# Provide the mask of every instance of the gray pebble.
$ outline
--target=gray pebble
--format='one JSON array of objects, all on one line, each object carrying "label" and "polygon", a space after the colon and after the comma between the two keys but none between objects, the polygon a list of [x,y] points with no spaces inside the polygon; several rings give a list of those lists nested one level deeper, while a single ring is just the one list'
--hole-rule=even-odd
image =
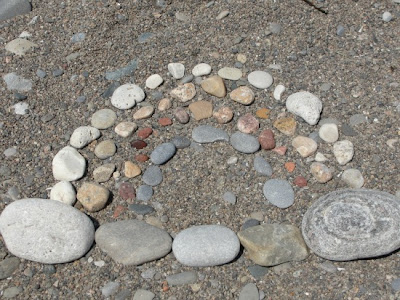
[{"label": "gray pebble", "polygon": [[385,22],[390,22],[392,19],[393,18],[391,13],[387,11],[385,12],[384,12],[382,16],[382,20]]},{"label": "gray pebble", "polygon": [[259,300],[259,294],[258,289],[254,283],[249,283],[243,287],[239,295],[239,300]]},{"label": "gray pebble", "polygon": [[74,43],[82,42],[85,39],[86,35],[85,33],[81,32],[74,34],[71,38],[71,42]]},{"label": "gray pebble", "polygon": [[17,149],[14,147],[9,147],[11,148],[7,148],[3,153],[6,157],[10,157],[15,155],[17,153]]},{"label": "gray pebble", "polygon": [[136,196],[137,200],[143,201],[147,201],[150,200],[153,195],[153,189],[151,186],[147,185],[142,185],[137,188]]},{"label": "gray pebble", "polygon": [[269,27],[270,31],[274,34],[279,34],[281,32],[282,28],[282,26],[280,24],[276,23],[270,23]]},{"label": "gray pebble", "polygon": [[115,121],[116,121],[117,117],[116,113],[113,110],[109,109],[103,109],[96,111],[92,116],[91,121],[91,125],[96,128],[99,129],[106,129],[114,125]]},{"label": "gray pebble", "polygon": [[317,131],[319,130],[315,131],[309,134],[308,137],[315,141],[318,145],[318,143],[322,142],[322,140],[319,136],[319,131]]},{"label": "gray pebble", "polygon": [[337,267],[330,262],[328,261],[326,261],[320,264],[319,265],[320,268],[330,273],[335,273],[337,271]]},{"label": "gray pebble", "polygon": [[0,280],[4,279],[11,276],[14,272],[16,270],[17,270],[20,264],[20,259],[16,257],[8,257],[6,258],[0,262]]},{"label": "gray pebble", "polygon": [[23,291],[22,287],[9,287],[4,290],[2,296],[4,298],[13,298],[15,297]]},{"label": "gray pebble", "polygon": [[391,285],[392,289],[396,291],[396,292],[399,291],[400,291],[400,278],[398,278],[394,279],[391,283]]},{"label": "gray pebble", "polygon": [[180,285],[191,284],[195,283],[198,279],[196,272],[192,271],[188,271],[179,273],[176,274],[168,275],[166,279],[168,283],[169,286],[175,286]]},{"label": "gray pebble", "polygon": [[338,25],[337,28],[336,34],[341,37],[343,36],[345,32],[345,28],[341,25]]},{"label": "gray pebble", "polygon": [[196,151],[196,152],[200,152],[200,153],[204,151],[204,147],[200,144],[195,142],[191,142],[190,147]]},{"label": "gray pebble", "polygon": [[263,191],[265,198],[272,204],[280,208],[287,208],[291,206],[294,202],[294,192],[292,187],[288,181],[279,179],[271,179],[264,184]]},{"label": "gray pebble", "polygon": [[320,90],[325,92],[329,91],[332,85],[331,83],[324,83],[320,86]]},{"label": "gray pebble", "polygon": [[136,214],[140,215],[144,215],[152,213],[154,210],[154,208],[148,205],[140,204],[131,204],[128,206],[129,210],[134,211]]},{"label": "gray pebble", "polygon": [[131,291],[128,289],[124,289],[119,292],[119,293],[115,295],[115,300],[123,300],[127,299],[131,297]]},{"label": "gray pebble", "polygon": [[145,279],[153,279],[154,275],[156,274],[156,270],[154,268],[150,268],[146,270],[141,273],[141,277]]},{"label": "gray pebble", "polygon": [[146,32],[139,35],[138,40],[139,43],[144,43],[150,39],[154,36],[154,34],[150,32]]},{"label": "gray pebble", "polygon": [[343,124],[341,128],[341,133],[346,136],[356,136],[358,135],[357,131],[354,130],[351,126],[347,124]]},{"label": "gray pebble", "polygon": [[262,157],[257,155],[254,159],[254,168],[259,174],[267,176],[271,176],[273,172],[271,165]]},{"label": "gray pebble", "polygon": [[14,200],[18,200],[19,198],[19,191],[17,187],[16,186],[12,186],[7,190],[7,194]]},{"label": "gray pebble", "polygon": [[15,90],[21,92],[26,92],[31,90],[32,88],[32,80],[26,79],[21,76],[19,76],[15,73],[9,73],[3,76],[3,80],[5,81],[8,90]]},{"label": "gray pebble", "polygon": [[190,139],[189,139],[185,137],[179,136],[175,136],[171,141],[171,143],[173,143],[177,149],[183,149],[189,147],[191,143]]},{"label": "gray pebble", "polygon": [[176,152],[176,148],[174,144],[172,143],[162,143],[162,144],[156,147],[152,152],[150,156],[150,160],[155,164],[157,165],[161,165],[165,163],[171,159],[175,154]]},{"label": "gray pebble", "polygon": [[27,96],[23,94],[16,92],[14,94],[15,99],[18,100],[23,101],[21,100],[26,100],[27,98]]},{"label": "gray pebble", "polygon": [[[155,295],[155,294],[150,291],[149,291],[142,289],[138,289],[135,293],[133,298],[131,299],[134,300],[150,300],[154,299]],[[170,296],[169,300],[171,298]]]},{"label": "gray pebble", "polygon": [[363,123],[367,123],[368,121],[367,116],[366,116],[363,114],[356,114],[351,116],[349,122],[351,126],[355,126]]},{"label": "gray pebble", "polygon": [[242,225],[241,230],[242,231],[248,228],[260,225],[260,221],[259,221],[255,219],[248,219],[250,220],[246,220],[244,224]]},{"label": "gray pebble", "polygon": [[56,269],[54,265],[44,265],[42,271],[43,269],[43,273],[47,275],[51,275],[56,273]]},{"label": "gray pebble", "polygon": [[162,93],[158,91],[155,91],[151,93],[151,98],[155,100],[156,101],[158,101],[162,99],[163,98],[163,94]]},{"label": "gray pebble", "polygon": [[191,81],[195,78],[194,77],[193,75],[188,75],[184,77],[180,80],[181,85],[182,84],[185,84],[191,82],[193,82]]},{"label": "gray pebble", "polygon": [[251,265],[253,266],[249,266],[248,269],[251,275],[257,280],[259,280],[263,278],[268,272],[268,268],[263,266],[257,265]]},{"label": "gray pebble", "polygon": [[161,170],[158,166],[149,166],[143,174],[142,179],[145,184],[152,186],[156,186],[160,184],[162,182],[163,178]]},{"label": "gray pebble", "polygon": [[223,130],[209,125],[202,125],[193,129],[192,133],[192,137],[195,142],[200,143],[210,143],[218,141],[229,141],[229,137],[227,133]]},{"label": "gray pebble", "polygon": [[237,200],[235,195],[232,192],[228,191],[223,194],[223,200],[231,204],[236,204],[236,200]]},{"label": "gray pebble", "polygon": [[108,80],[118,80],[122,77],[132,75],[137,68],[138,64],[137,60],[133,59],[124,67],[121,68],[113,71],[110,71],[106,72],[105,77]]},{"label": "gray pebble", "polygon": [[76,102],[81,103],[85,102],[86,101],[86,97],[84,96],[78,96],[76,100]]},{"label": "gray pebble", "polygon": [[234,149],[240,152],[249,154],[258,151],[260,147],[260,145],[257,139],[253,136],[245,133],[240,132],[236,132],[231,136],[230,141],[231,144]]},{"label": "gray pebble", "polygon": [[109,281],[111,282],[109,282],[101,288],[101,292],[104,297],[109,297],[117,292],[118,289],[120,284],[119,282]]},{"label": "gray pebble", "polygon": [[58,77],[64,74],[64,71],[61,69],[56,69],[52,71],[52,75],[55,77]]},{"label": "gray pebble", "polygon": [[121,84],[117,81],[112,83],[107,87],[107,89],[102,93],[102,97],[106,99],[110,98],[114,92],[120,85]]}]

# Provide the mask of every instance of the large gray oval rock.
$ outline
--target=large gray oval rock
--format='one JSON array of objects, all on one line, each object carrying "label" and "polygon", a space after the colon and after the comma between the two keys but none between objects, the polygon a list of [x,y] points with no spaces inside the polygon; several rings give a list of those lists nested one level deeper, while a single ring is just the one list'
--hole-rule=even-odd
[{"label": "large gray oval rock", "polygon": [[86,161],[82,155],[78,151],[72,147],[66,146],[57,153],[53,159],[52,163],[52,167],[53,175],[56,180],[65,181],[73,181],[78,179],[82,177],[86,169]]},{"label": "large gray oval rock", "polygon": [[103,224],[99,227],[95,234],[95,238],[97,245],[114,260],[125,265],[139,265],[163,257],[171,251],[172,240],[169,234],[163,230],[139,220],[126,220]]},{"label": "large gray oval rock", "polygon": [[150,160],[155,164],[157,165],[161,165],[165,163],[171,159],[175,154],[176,152],[176,148],[174,144],[172,143],[162,143],[153,150],[150,156]]},{"label": "large gray oval rock", "polygon": [[313,125],[317,124],[318,120],[319,120],[322,109],[322,103],[319,98],[311,93],[305,91],[301,91],[290,95],[286,101],[286,106],[289,112],[299,116],[305,120],[309,125]]},{"label": "large gray oval rock", "polygon": [[235,233],[230,229],[224,226],[218,225],[201,225],[191,227],[180,232],[175,238],[172,246],[174,255],[178,261],[184,265],[200,267],[221,265],[230,262],[238,255],[240,247],[240,243]]},{"label": "large gray oval rock", "polygon": [[70,206],[60,202],[51,200],[34,198],[15,201],[5,208],[0,217],[0,231],[8,249],[13,255],[29,260],[47,264],[64,263],[75,260],[83,256],[90,248],[94,240],[94,227],[92,221],[84,214],[78,210]]},{"label": "large gray oval rock", "polygon": [[223,130],[209,125],[202,125],[193,129],[192,133],[192,137],[195,142],[200,143],[210,143],[218,141],[229,141],[229,137],[227,133]]},{"label": "large gray oval rock", "polygon": [[248,154],[253,153],[259,150],[260,146],[260,144],[258,140],[254,136],[244,133],[240,132],[236,132],[230,137],[230,142],[233,148],[238,151],[244,153]]},{"label": "large gray oval rock", "polygon": [[399,199],[388,193],[376,190],[360,189],[345,189],[332,192],[320,198],[311,206],[303,217],[302,226],[302,231],[305,242],[311,249],[316,254],[326,259],[339,261],[343,261],[380,256],[388,254],[400,248],[400,203]]}]

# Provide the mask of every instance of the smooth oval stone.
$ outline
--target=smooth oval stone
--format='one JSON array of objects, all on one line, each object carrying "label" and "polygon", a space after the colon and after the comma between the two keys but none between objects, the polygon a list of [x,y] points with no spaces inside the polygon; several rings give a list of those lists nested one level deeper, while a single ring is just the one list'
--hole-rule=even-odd
[{"label": "smooth oval stone", "polygon": [[211,69],[212,69],[210,65],[205,63],[199,63],[201,64],[197,64],[192,70],[192,74],[196,77],[207,75],[209,75],[211,73]]},{"label": "smooth oval stone", "polygon": [[242,76],[242,72],[240,69],[228,67],[224,67],[218,71],[218,75],[222,78],[235,81],[240,79]]},{"label": "smooth oval stone", "polygon": [[171,249],[172,240],[169,234],[163,230],[139,220],[125,220],[112,223],[107,223],[100,226],[95,235],[96,244],[115,261],[124,265],[138,265],[161,258],[168,254]]},{"label": "smooth oval stone", "polygon": [[141,140],[135,140],[131,142],[131,147],[135,148],[136,149],[142,149],[146,147],[147,145],[147,143],[145,141]]},{"label": "smooth oval stone", "polygon": [[73,186],[70,182],[66,181],[60,181],[52,187],[50,194],[50,199],[59,201],[68,205],[72,205],[75,203],[76,199],[76,192]]},{"label": "smooth oval stone", "polygon": [[287,208],[291,206],[294,202],[294,192],[292,187],[288,181],[279,179],[271,179],[264,184],[263,191],[265,198],[272,204],[280,208]]},{"label": "smooth oval stone", "polygon": [[176,152],[176,148],[174,144],[172,143],[162,143],[162,144],[156,147],[153,151],[150,156],[150,159],[154,164],[159,165],[163,164],[170,160],[175,154]]},{"label": "smooth oval stone", "polygon": [[146,79],[146,87],[150,89],[154,89],[161,85],[163,82],[163,81],[162,77],[158,74],[154,74],[150,76]]},{"label": "smooth oval stone", "polygon": [[100,137],[100,131],[96,128],[89,126],[81,126],[74,130],[73,134],[72,134],[70,139],[70,143],[72,147],[80,149],[84,147],[93,141]]},{"label": "smooth oval stone", "polygon": [[81,178],[84,174],[86,167],[86,162],[84,158],[74,147],[66,146],[57,153],[53,159],[52,163],[52,167],[53,175],[56,180],[65,181],[73,181]]},{"label": "smooth oval stone", "polygon": [[47,264],[64,263],[78,259],[84,255],[90,248],[94,240],[94,227],[92,221],[85,214],[70,206],[60,202],[51,200],[34,198],[15,201],[7,206],[2,213],[0,217],[0,230],[8,250],[14,255],[29,260]]},{"label": "smooth oval stone", "polygon": [[153,189],[151,186],[147,185],[142,185],[138,187],[137,192],[136,199],[142,201],[146,201],[150,200],[153,195]]},{"label": "smooth oval stone", "polygon": [[160,184],[162,182],[163,178],[161,170],[158,166],[149,166],[145,171],[142,176],[142,179],[145,184],[152,186],[156,186]]},{"label": "smooth oval stone", "polygon": [[120,86],[114,91],[114,92],[111,98],[111,104],[115,107],[119,109],[127,109],[131,108],[136,105],[135,104],[140,102],[144,100],[145,96],[145,94],[143,90],[138,86],[134,84],[125,84]]},{"label": "smooth oval stone", "polygon": [[257,88],[261,89],[265,89],[271,86],[273,82],[273,78],[272,77],[269,73],[262,71],[252,71],[248,76],[248,80],[250,84]]},{"label": "smooth oval stone", "polygon": [[376,190],[360,189],[345,189],[332,192],[323,196],[313,203],[304,215],[302,223],[302,234],[307,245],[315,254],[329,260],[344,261],[381,256],[388,254],[400,248],[400,202],[398,198],[388,193]]},{"label": "smooth oval stone", "polygon": [[197,267],[214,266],[224,264],[230,262],[238,255],[240,247],[240,243],[238,238],[232,230],[224,226],[218,225],[202,225],[191,227],[180,232],[175,238],[172,246],[173,252],[177,260],[184,265]]},{"label": "smooth oval stone", "polygon": [[249,154],[258,151],[260,147],[260,144],[257,139],[253,136],[245,133],[240,132],[236,132],[231,136],[230,141],[231,144],[234,149],[240,152]]},{"label": "smooth oval stone", "polygon": [[227,133],[223,130],[209,125],[202,125],[193,129],[192,133],[192,137],[195,142],[200,143],[210,143],[218,141],[229,141],[229,137]]},{"label": "smooth oval stone", "polygon": [[116,113],[110,109],[103,109],[96,111],[92,116],[91,121],[91,125],[96,128],[99,129],[106,129],[114,125],[115,121],[116,121],[117,117]]},{"label": "smooth oval stone", "polygon": [[255,156],[254,161],[254,168],[259,174],[267,176],[271,176],[273,172],[271,165],[262,157],[260,156]]}]

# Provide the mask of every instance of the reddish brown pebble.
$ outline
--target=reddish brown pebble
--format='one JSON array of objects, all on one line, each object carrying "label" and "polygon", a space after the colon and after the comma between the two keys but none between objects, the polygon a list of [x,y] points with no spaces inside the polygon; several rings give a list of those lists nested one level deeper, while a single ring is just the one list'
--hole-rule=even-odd
[{"label": "reddish brown pebble", "polygon": [[152,128],[148,127],[141,129],[137,131],[137,134],[139,138],[144,139],[145,139],[151,135],[153,131]]},{"label": "reddish brown pebble", "polygon": [[170,118],[166,117],[162,118],[161,117],[158,121],[158,123],[162,126],[168,126],[172,124],[172,120]]},{"label": "reddish brown pebble", "polygon": [[127,208],[123,206],[119,205],[115,208],[113,215],[113,218],[118,218],[126,209],[127,211]]},{"label": "reddish brown pebble", "polygon": [[287,171],[290,173],[294,171],[295,167],[296,166],[294,162],[286,162],[284,165]]},{"label": "reddish brown pebble", "polygon": [[162,286],[162,288],[163,292],[167,292],[169,290],[169,286],[167,281],[163,281]]},{"label": "reddish brown pebble", "polygon": [[188,123],[190,118],[189,114],[188,114],[184,108],[180,107],[176,108],[174,115],[178,121],[179,123],[184,124]]},{"label": "reddish brown pebble", "polygon": [[270,150],[275,148],[275,140],[273,131],[269,129],[265,129],[267,130],[263,130],[260,134],[258,140],[260,144],[262,149],[266,150]]},{"label": "reddish brown pebble", "polygon": [[147,155],[143,154],[139,154],[135,156],[135,160],[139,162],[144,162],[148,160],[149,158]]},{"label": "reddish brown pebble", "polygon": [[259,128],[259,122],[252,114],[248,113],[243,116],[239,118],[237,125],[238,128],[241,132],[249,134],[250,133],[256,133]]},{"label": "reddish brown pebble", "polygon": [[280,155],[282,155],[282,156],[286,154],[287,148],[286,146],[279,146],[281,147],[277,147],[272,150],[273,151]]},{"label": "reddish brown pebble", "polygon": [[131,142],[131,146],[136,149],[142,149],[146,147],[147,145],[147,143],[142,140],[135,140]]},{"label": "reddish brown pebble", "polygon": [[124,182],[120,184],[119,190],[119,194],[122,199],[126,201],[135,199],[135,195],[136,196],[134,187],[129,183],[128,182]]},{"label": "reddish brown pebble", "polygon": [[303,187],[307,186],[307,182],[306,178],[305,178],[302,176],[298,176],[294,179],[293,183],[297,186],[299,187]]}]

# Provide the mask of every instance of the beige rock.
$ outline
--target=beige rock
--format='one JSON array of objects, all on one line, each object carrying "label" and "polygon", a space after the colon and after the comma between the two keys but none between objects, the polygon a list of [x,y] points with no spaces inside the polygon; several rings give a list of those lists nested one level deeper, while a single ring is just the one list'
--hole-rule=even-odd
[{"label": "beige rock", "polygon": [[254,93],[249,87],[245,86],[242,86],[237,88],[230,93],[230,98],[235,101],[244,105],[249,105],[253,103],[254,101],[254,97],[255,97]]},{"label": "beige rock", "polygon": [[182,102],[186,102],[194,98],[196,94],[196,90],[194,84],[192,83],[186,83],[185,85],[179,86],[171,91],[170,94],[173,98],[176,98]]},{"label": "beige rock", "polygon": [[88,212],[96,212],[104,208],[109,198],[110,193],[108,189],[96,183],[86,182],[79,188],[77,195],[78,200]]},{"label": "beige rock", "polygon": [[302,136],[298,136],[293,139],[292,144],[292,145],[302,157],[307,157],[313,154],[317,149],[317,144],[313,139],[306,137]]},{"label": "beige rock", "polygon": [[242,63],[242,64],[246,63],[247,59],[245,54],[240,53],[236,56],[238,57],[236,58],[238,62]]},{"label": "beige rock", "polygon": [[101,142],[95,147],[94,154],[100,159],[106,159],[112,156],[116,153],[116,146],[113,140],[106,140]]},{"label": "beige rock", "polygon": [[150,105],[149,106],[145,106],[141,108],[133,114],[133,118],[136,120],[146,119],[152,116],[154,112],[154,107]]},{"label": "beige rock", "polygon": [[110,163],[109,164],[105,164],[96,168],[93,172],[93,177],[96,182],[100,183],[108,181],[111,177],[115,169],[116,168],[114,164]]},{"label": "beige rock", "polygon": [[145,222],[146,222],[146,223],[159,228],[162,229],[163,229],[163,225],[162,221],[158,218],[153,216],[148,216]]},{"label": "beige rock", "polygon": [[224,82],[222,78],[216,75],[206,79],[201,82],[201,86],[206,93],[222,98],[226,96],[226,88]]},{"label": "beige rock", "polygon": [[126,161],[124,164],[124,172],[126,177],[129,178],[133,178],[141,174],[141,168],[136,164],[130,161]]},{"label": "beige rock", "polygon": [[160,100],[158,104],[158,110],[161,111],[165,111],[171,108],[172,106],[171,100],[167,98],[164,98]]},{"label": "beige rock", "polygon": [[213,112],[213,115],[219,124],[225,124],[231,121],[233,117],[233,111],[228,107],[222,107],[217,110]]},{"label": "beige rock", "polygon": [[193,116],[197,121],[211,117],[213,112],[212,109],[212,103],[208,101],[199,101],[192,103],[189,105],[189,109],[193,115]]},{"label": "beige rock", "polygon": [[138,127],[137,127],[136,123],[132,122],[121,122],[115,127],[114,131],[120,136],[125,138],[131,136],[133,132],[137,130]]},{"label": "beige rock", "polygon": [[22,38],[18,38],[11,41],[5,45],[5,49],[17,55],[22,56],[26,54],[29,50],[33,48],[38,47],[38,45],[28,40]]},{"label": "beige rock", "polygon": [[330,169],[324,164],[319,162],[315,162],[311,164],[310,168],[310,172],[319,183],[325,183],[332,179],[332,173]]},{"label": "beige rock", "polygon": [[297,126],[296,122],[293,118],[289,117],[286,117],[278,119],[273,123],[274,127],[284,134],[287,135],[294,135],[294,134],[296,130],[296,126]]}]

